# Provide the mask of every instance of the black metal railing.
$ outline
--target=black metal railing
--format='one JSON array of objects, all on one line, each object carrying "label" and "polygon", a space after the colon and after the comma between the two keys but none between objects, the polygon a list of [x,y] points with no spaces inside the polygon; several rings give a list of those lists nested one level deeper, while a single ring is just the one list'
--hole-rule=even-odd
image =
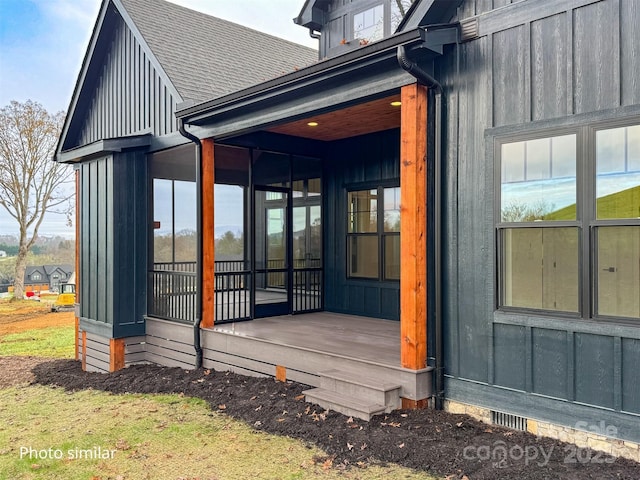
[{"label": "black metal railing", "polygon": [[322,309],[322,277],[323,273],[321,268],[303,268],[294,270],[294,276],[292,305],[294,313],[318,311]]},{"label": "black metal railing", "polygon": [[[159,318],[188,322],[194,322],[196,317],[196,262],[162,262],[154,264],[154,269],[149,272],[149,314]],[[251,273],[245,260],[226,260],[215,262],[215,323],[245,320],[251,318]],[[294,259],[292,307],[294,312],[318,311],[322,309],[322,271],[320,259]],[[267,273],[267,288],[285,288],[288,273],[284,271]],[[284,260],[269,260],[268,269],[285,269]]]},{"label": "black metal railing", "polygon": [[251,273],[248,269],[241,271],[215,272],[215,323],[223,323],[251,319],[251,313],[250,282]]},{"label": "black metal railing", "polygon": [[195,321],[196,315],[196,274],[191,272],[152,270],[149,274],[148,284],[150,289],[148,310],[150,315],[164,319],[191,322]]}]

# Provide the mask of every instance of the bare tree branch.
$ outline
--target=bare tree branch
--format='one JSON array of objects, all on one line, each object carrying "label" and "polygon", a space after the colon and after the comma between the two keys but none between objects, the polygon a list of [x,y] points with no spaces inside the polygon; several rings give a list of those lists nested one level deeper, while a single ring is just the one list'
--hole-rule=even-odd
[{"label": "bare tree branch", "polygon": [[[16,220],[19,230],[19,250],[16,264],[14,281],[16,298],[21,298],[23,294],[27,254],[38,238],[38,232],[46,213],[65,203],[74,193],[65,192],[65,185],[71,182],[72,171],[68,166],[54,162],[52,160],[64,117],[64,113],[51,114],[36,102],[28,101],[24,103],[14,101],[0,110],[0,205]],[[72,208],[72,204],[68,204],[67,208]],[[69,213],[64,211],[58,213]]]}]

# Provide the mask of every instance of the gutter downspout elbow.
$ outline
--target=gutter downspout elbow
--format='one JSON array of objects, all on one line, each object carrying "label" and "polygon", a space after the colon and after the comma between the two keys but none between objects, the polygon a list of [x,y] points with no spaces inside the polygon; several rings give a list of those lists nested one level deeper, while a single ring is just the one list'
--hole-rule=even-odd
[{"label": "gutter downspout elbow", "polygon": [[408,57],[405,47],[401,44],[397,49],[397,59],[399,66],[418,80],[422,84],[435,93],[435,130],[434,135],[435,139],[434,184],[434,227],[435,231],[434,240],[434,275],[435,281],[434,292],[435,298],[434,319],[435,326],[434,330],[435,340],[435,408],[439,410],[443,409],[444,399],[443,329],[442,308],[442,238],[442,208],[441,203],[442,187],[442,148],[441,143],[443,114],[442,110],[443,88],[437,80]]},{"label": "gutter downspout elbow", "polygon": [[321,38],[321,34],[320,33],[316,33],[314,29],[313,28],[309,28],[309,35],[311,38],[319,40]]},{"label": "gutter downspout elbow", "polygon": [[192,142],[196,145],[196,182],[197,186],[196,201],[197,225],[198,229],[196,255],[197,256],[196,267],[196,316],[193,328],[194,347],[196,355],[195,364],[196,369],[202,368],[203,354],[201,343],[201,333],[200,329],[202,318],[202,279],[203,275],[202,256],[202,193],[201,189],[202,155],[202,144],[199,138],[186,130],[183,119],[179,119],[178,126],[179,133],[184,137]]}]

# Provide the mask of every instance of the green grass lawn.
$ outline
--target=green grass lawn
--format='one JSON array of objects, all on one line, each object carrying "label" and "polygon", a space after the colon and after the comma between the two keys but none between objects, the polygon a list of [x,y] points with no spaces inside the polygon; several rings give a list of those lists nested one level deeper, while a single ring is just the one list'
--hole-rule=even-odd
[{"label": "green grass lawn", "polygon": [[337,479],[427,479],[431,477],[394,466],[380,466],[344,471],[328,468],[321,459],[326,455],[316,448],[309,448],[298,441],[259,432],[222,414],[212,412],[206,403],[198,399],[185,398],[175,395],[114,395],[93,391],[84,391],[70,394],[61,389],[41,386],[0,389],[0,477],[15,479],[154,479]]},{"label": "green grass lawn", "polygon": [[54,327],[54,328],[30,330],[24,332],[11,334],[0,337],[0,356],[23,356],[27,355],[51,358],[74,358],[74,349],[75,335],[73,327]]}]

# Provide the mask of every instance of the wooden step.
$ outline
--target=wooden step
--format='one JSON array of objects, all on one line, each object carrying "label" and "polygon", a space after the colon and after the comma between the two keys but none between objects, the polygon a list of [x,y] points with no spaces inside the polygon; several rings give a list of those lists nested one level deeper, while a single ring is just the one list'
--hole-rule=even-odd
[{"label": "wooden step", "polygon": [[373,404],[384,405],[387,413],[401,407],[400,393],[401,389],[401,384],[382,382],[376,379],[354,372],[333,369],[319,372],[320,380],[320,388],[354,398],[364,403]]},{"label": "wooden step", "polygon": [[327,410],[331,410],[336,411],[345,415],[354,417],[368,421],[375,415],[385,413],[386,405],[375,404],[356,399],[351,396],[338,393],[320,388],[315,388],[302,392],[306,397],[307,402],[317,404]]}]

